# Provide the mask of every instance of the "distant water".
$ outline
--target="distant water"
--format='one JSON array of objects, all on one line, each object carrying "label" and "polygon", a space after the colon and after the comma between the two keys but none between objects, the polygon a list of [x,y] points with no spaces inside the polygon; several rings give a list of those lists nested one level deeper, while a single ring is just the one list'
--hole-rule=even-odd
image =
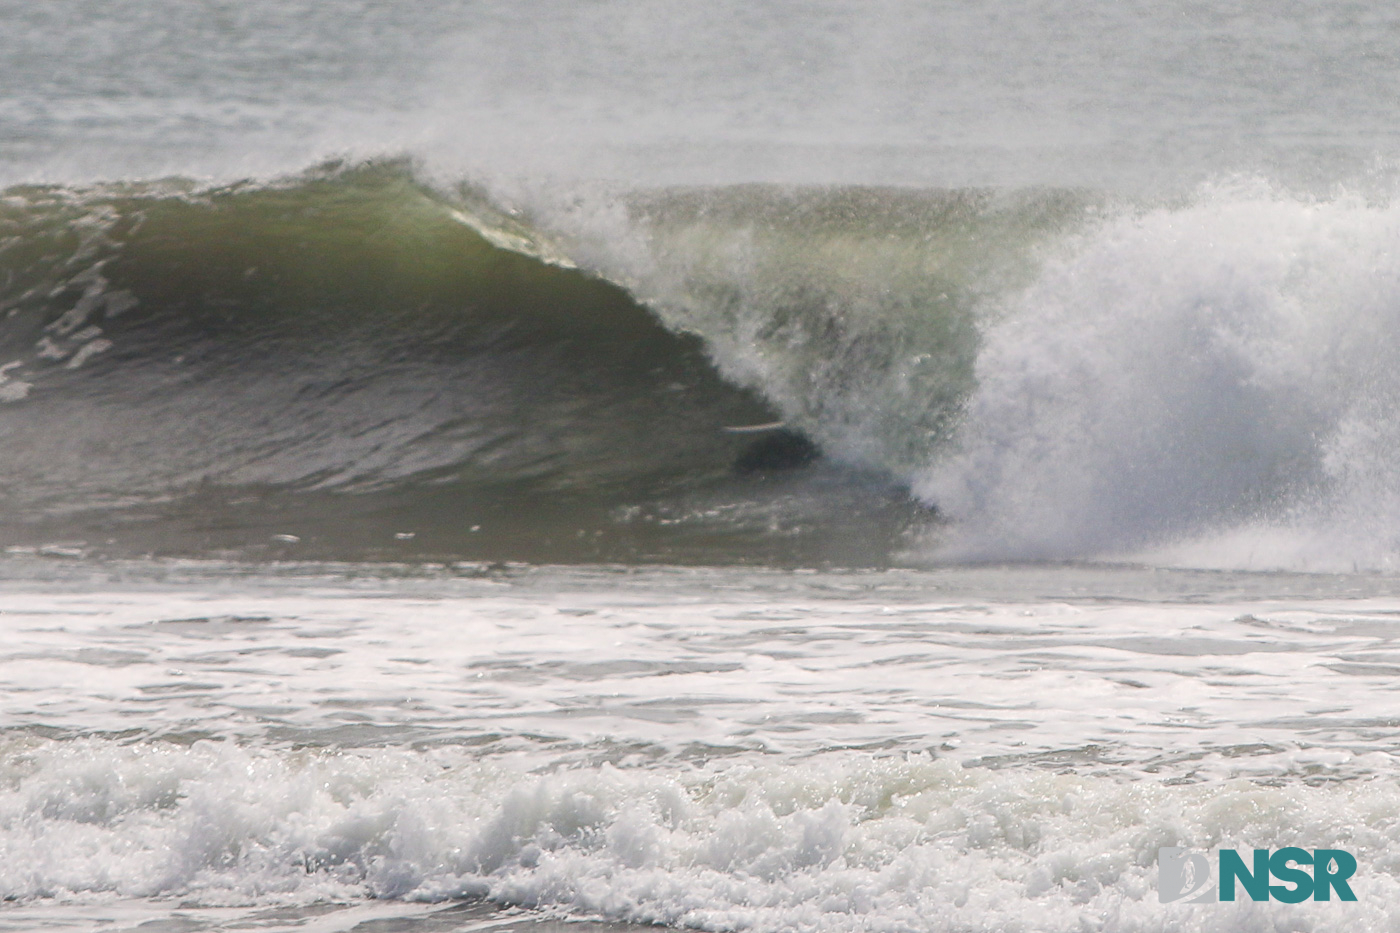
[{"label": "distant water", "polygon": [[[0,770],[0,929],[504,929],[582,919],[731,931],[1388,929],[1395,924],[1395,616],[1400,554],[1400,227],[1394,87],[1400,75],[1400,15],[1380,4],[766,3],[244,2],[0,2]],[[1357,904],[1166,906],[1156,900],[1156,848],[1296,845],[1357,853]]]}]

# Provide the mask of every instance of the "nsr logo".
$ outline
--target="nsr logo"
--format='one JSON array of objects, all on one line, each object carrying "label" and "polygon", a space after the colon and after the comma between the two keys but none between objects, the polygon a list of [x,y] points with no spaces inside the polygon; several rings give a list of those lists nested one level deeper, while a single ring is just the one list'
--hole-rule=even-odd
[{"label": "nsr logo", "polygon": [[[1286,903],[1298,903],[1306,900],[1331,901],[1334,890],[1338,900],[1355,902],[1356,898],[1347,881],[1357,870],[1357,861],[1350,853],[1337,849],[1318,849],[1311,852],[1297,847],[1280,848],[1272,853],[1267,849],[1253,849],[1252,865],[1247,865],[1236,849],[1218,849],[1218,885],[1211,885],[1211,873],[1207,856],[1179,847],[1158,849],[1158,886],[1160,902],[1206,903],[1235,900],[1237,881],[1253,901],[1277,900]],[[1271,876],[1282,884],[1270,884]],[[1311,874],[1302,866],[1312,866]]]}]

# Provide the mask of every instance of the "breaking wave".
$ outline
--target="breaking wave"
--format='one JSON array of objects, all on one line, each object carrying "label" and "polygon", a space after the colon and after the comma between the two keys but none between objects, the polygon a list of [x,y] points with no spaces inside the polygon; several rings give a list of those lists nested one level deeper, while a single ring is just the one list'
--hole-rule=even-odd
[{"label": "breaking wave", "polygon": [[[529,774],[507,763],[473,760],[459,749],[278,752],[203,741],[191,747],[24,739],[9,741],[0,822],[4,829],[0,892],[8,900],[42,897],[80,903],[107,897],[179,897],[182,907],[302,904],[363,898],[430,901],[472,897],[548,910],[558,915],[708,930],[782,931],[969,930],[1275,930],[1282,924],[1329,926],[1333,905],[1206,904],[1162,907],[1154,892],[1158,847],[1236,845],[1262,838],[1298,845],[1341,838],[1364,865],[1380,864],[1395,845],[1395,788],[1384,780],[1270,788],[1246,782],[1176,786],[1043,771],[968,769],[944,760],[831,755],[795,764],[748,763],[662,772],[604,767]],[[1351,929],[1382,929],[1395,918],[1395,878],[1377,869],[1354,880],[1359,902],[1347,906]]]},{"label": "breaking wave", "polygon": [[771,429],[783,417],[762,394],[722,379],[697,334],[667,328],[618,285],[577,269],[540,236],[465,190],[443,195],[416,181],[405,165],[328,168],[283,183],[202,190],[180,181],[90,189],[12,188],[3,199],[0,399],[3,409],[6,531],[11,548],[77,538],[81,547],[106,551],[371,558],[432,555],[522,559],[816,560],[833,547],[859,562],[881,552],[923,511],[880,474],[819,466],[801,470],[756,446],[779,436],[809,446],[799,433]]},{"label": "breaking wave", "polygon": [[181,181],[8,189],[0,200],[0,372],[6,545],[23,549],[59,542],[94,551],[346,558],[422,557],[876,564],[954,559],[1131,559],[1227,567],[1390,568],[1397,550],[1400,485],[1390,454],[1400,440],[1400,379],[1392,365],[1400,306],[1400,211],[1383,201],[1301,198],[1252,181],[1216,186],[1172,203],[1132,203],[1087,191],[741,187],[491,195],[469,185],[424,181],[407,162],[323,166],[291,179],[209,188]]}]

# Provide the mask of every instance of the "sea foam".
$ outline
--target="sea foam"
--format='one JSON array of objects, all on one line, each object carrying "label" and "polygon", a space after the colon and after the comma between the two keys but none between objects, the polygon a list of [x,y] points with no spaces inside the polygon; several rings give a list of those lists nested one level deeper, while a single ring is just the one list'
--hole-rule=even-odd
[{"label": "sea foam", "polygon": [[1400,501],[1392,454],[1400,437],[1395,333],[1400,307],[1400,209],[1355,198],[1299,199],[1251,183],[1205,189],[1190,203],[1129,212],[1064,241],[1033,283],[988,318],[959,441],[920,474],[915,488],[956,522],[942,552],[950,557],[1045,558],[1119,557],[1166,549],[1178,560],[1206,565],[1339,569],[1390,567],[1396,557],[1393,518]]},{"label": "sea foam", "polygon": [[[1281,922],[1331,928],[1382,929],[1394,922],[1398,885],[1392,872],[1400,794],[1385,780],[1281,789],[1241,783],[1175,786],[1037,771],[972,769],[924,756],[880,758],[844,753],[793,763],[754,761],[667,771],[585,767],[532,775],[455,750],[275,751],[204,742],[185,748],[159,744],[11,739],[6,750],[6,789],[0,797],[0,890],[8,899],[52,898],[77,903],[107,896],[176,897],[188,906],[298,904],[368,897],[430,901],[469,897],[544,909],[555,914],[716,930],[1018,930],[1272,930]],[[1354,904],[1162,906],[1154,889],[1158,846],[1251,845],[1343,845],[1361,861]]]}]

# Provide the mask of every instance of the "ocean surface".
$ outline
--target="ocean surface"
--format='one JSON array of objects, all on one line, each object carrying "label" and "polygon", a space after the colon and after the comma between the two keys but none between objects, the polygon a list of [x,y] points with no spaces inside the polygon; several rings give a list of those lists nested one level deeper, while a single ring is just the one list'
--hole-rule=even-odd
[{"label": "ocean surface", "polygon": [[[639,924],[727,933],[1393,930],[1400,924],[1400,689],[1400,12],[1382,3],[841,1],[388,0],[0,0],[0,931],[621,933]],[[1351,852],[1356,901],[1162,903],[1157,851],[1284,848]]]}]

